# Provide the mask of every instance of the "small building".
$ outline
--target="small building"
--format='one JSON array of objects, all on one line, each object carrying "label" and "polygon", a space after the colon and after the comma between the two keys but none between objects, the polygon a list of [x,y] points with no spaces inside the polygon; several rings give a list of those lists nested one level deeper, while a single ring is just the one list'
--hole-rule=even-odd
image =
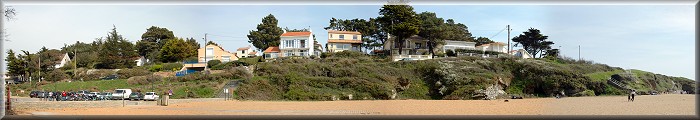
[{"label": "small building", "polygon": [[206,45],[205,48],[199,48],[198,51],[198,61],[194,62],[195,61],[186,61],[184,62],[182,70],[203,70],[206,66],[208,61],[215,60],[219,60],[222,62],[226,62],[238,60],[238,56],[234,53],[225,50],[221,47],[216,45],[210,44],[211,45]]},{"label": "small building", "polygon": [[242,47],[237,49],[236,54],[237,57],[240,58],[245,58],[257,56],[256,55],[257,52],[253,49],[252,48],[251,46],[246,46],[248,47]]},{"label": "small building", "polygon": [[67,64],[69,64],[71,60],[68,54],[66,53],[64,54],[63,55],[58,63],[54,65],[54,68],[60,68],[66,65]]},{"label": "small building", "polygon": [[483,44],[475,47],[478,50],[487,51],[491,51],[504,53],[508,53],[507,48],[507,44],[505,43],[499,42],[495,42],[493,43]]},{"label": "small building", "polygon": [[351,51],[361,51],[362,40],[361,39],[362,37],[360,32],[350,31],[344,31],[328,30],[328,39],[327,48],[328,52],[339,52],[348,50]]},{"label": "small building", "polygon": [[140,56],[136,61],[135,59],[136,63],[136,66],[142,66],[146,63],[150,62],[149,59],[146,59],[145,56]]},{"label": "small building", "polygon": [[279,55],[282,55],[280,50],[279,47],[269,47],[263,52],[265,59],[275,59],[282,56]]},{"label": "small building", "polygon": [[310,57],[308,56],[314,55],[314,47],[312,35],[313,37],[313,35],[311,31],[305,32],[288,32],[284,31],[284,32],[280,37],[280,42],[279,49],[283,55],[277,57],[301,56],[304,57]]},{"label": "small building", "polygon": [[460,49],[474,50],[476,49],[475,44],[477,43],[473,42],[461,41],[445,40],[445,44],[442,47],[442,51],[445,52],[448,50],[455,51],[453,50]]},{"label": "small building", "polygon": [[526,59],[533,58],[533,57],[530,53],[523,49],[519,49],[517,50],[513,50],[508,53],[516,57]]},{"label": "small building", "polygon": [[229,51],[227,51],[221,47],[216,45],[211,44],[204,47],[206,47],[206,52],[204,48],[202,48],[198,49],[198,58],[199,62],[203,62],[205,63],[211,60],[219,60],[222,62],[226,62],[238,60],[239,57],[236,54]]}]

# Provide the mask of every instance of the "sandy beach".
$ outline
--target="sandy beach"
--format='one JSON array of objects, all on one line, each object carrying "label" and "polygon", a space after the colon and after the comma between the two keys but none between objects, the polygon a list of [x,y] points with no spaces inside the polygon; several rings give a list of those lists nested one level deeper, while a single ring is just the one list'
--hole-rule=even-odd
[{"label": "sandy beach", "polygon": [[494,100],[370,100],[348,101],[224,101],[224,99],[189,99],[175,100],[168,106],[156,106],[154,101],[127,102],[126,106],[122,108],[122,101],[63,101],[59,102],[53,101],[17,101],[14,105],[20,115],[695,115],[695,95],[667,94],[665,95],[653,95],[638,96],[634,102],[628,102],[626,96],[567,97],[562,99],[548,98],[526,99],[508,99],[509,102],[504,102],[504,99]]}]

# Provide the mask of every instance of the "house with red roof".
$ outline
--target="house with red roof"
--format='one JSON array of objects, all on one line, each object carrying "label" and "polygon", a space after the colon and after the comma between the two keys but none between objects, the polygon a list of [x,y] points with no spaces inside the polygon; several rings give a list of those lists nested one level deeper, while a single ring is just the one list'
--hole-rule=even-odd
[{"label": "house with red roof", "polygon": [[280,51],[279,47],[268,47],[263,53],[265,58],[268,59],[274,59],[280,57],[281,49]]},{"label": "house with red roof", "polygon": [[307,31],[303,32],[290,32],[284,31],[284,32],[280,37],[280,42],[279,47],[278,45],[281,55],[277,57],[301,56],[304,57],[309,57],[313,55],[315,55],[314,43],[313,38],[313,34],[310,29],[307,33]]}]

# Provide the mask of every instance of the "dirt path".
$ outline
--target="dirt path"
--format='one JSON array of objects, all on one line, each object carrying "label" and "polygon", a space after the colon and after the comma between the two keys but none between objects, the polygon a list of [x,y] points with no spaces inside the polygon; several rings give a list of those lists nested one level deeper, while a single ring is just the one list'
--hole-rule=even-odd
[{"label": "dirt path", "polygon": [[30,109],[24,110],[23,113],[30,113],[36,115],[368,115],[486,115],[634,115],[695,115],[695,95],[659,95],[657,96],[639,96],[635,102],[627,102],[625,96],[579,97],[572,97],[560,99],[549,98],[509,100],[509,103],[502,100],[397,100],[329,101],[223,101],[223,99],[200,99],[176,100],[169,106],[155,106],[155,103],[151,104],[129,105],[125,107],[117,106],[99,108],[75,107],[42,110]]}]

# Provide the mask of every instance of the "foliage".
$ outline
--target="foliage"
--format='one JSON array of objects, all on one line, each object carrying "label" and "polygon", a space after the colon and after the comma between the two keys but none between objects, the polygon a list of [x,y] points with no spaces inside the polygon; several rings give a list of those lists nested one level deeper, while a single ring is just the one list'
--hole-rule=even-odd
[{"label": "foliage", "polygon": [[163,78],[161,76],[155,75],[146,75],[142,76],[136,76],[130,77],[127,79],[127,83],[130,85],[145,85],[156,82],[161,81]]},{"label": "foliage", "polygon": [[279,46],[280,35],[284,32],[283,31],[277,24],[278,24],[278,20],[271,14],[270,14],[262,19],[262,23],[257,25],[257,30],[253,31],[252,29],[247,36],[249,40],[248,42],[252,44],[261,51],[271,46]]},{"label": "foliage", "polygon": [[7,56],[5,60],[7,64],[8,76],[11,76],[24,74],[24,66],[22,60],[15,55],[14,51],[10,49],[10,50],[7,51]]},{"label": "foliage", "polygon": [[445,54],[450,57],[452,57],[456,56],[456,53],[452,50],[447,50]]},{"label": "foliage", "polygon": [[120,79],[127,79],[136,76],[140,76],[149,75],[152,73],[148,71],[150,70],[140,69],[122,69],[116,72],[116,73]]},{"label": "foliage", "polygon": [[541,34],[540,30],[534,28],[530,28],[522,34],[515,37],[511,40],[516,43],[515,46],[521,45],[527,52],[532,54],[534,58],[535,57],[542,52],[544,52],[551,49],[551,45],[554,44],[552,41],[547,41],[545,40],[549,37],[542,34]]},{"label": "foliage", "polygon": [[174,62],[181,61],[187,58],[196,56],[197,55],[196,48],[185,41],[181,38],[174,38],[176,39],[171,39],[167,41],[160,51],[161,52],[160,56],[160,60],[163,62]]},{"label": "foliage", "polygon": [[135,51],[133,44],[125,39],[120,35],[116,32],[116,27],[114,27],[107,37],[103,44],[101,46],[99,52],[99,56],[98,60],[99,64],[97,64],[96,68],[110,69],[123,68],[130,68],[135,65],[135,59],[138,58],[138,54]]},{"label": "foliage", "polygon": [[479,46],[484,44],[493,43],[495,42],[489,39],[490,38],[483,37],[479,37],[474,41],[476,42],[475,46]]},{"label": "foliage", "polygon": [[152,72],[157,72],[163,70],[163,66],[161,65],[152,65],[147,69]]},{"label": "foliage", "polygon": [[162,64],[162,71],[176,71],[180,70],[183,66],[183,64],[181,63],[166,63]]},{"label": "foliage", "polygon": [[207,62],[207,67],[212,68],[214,66],[218,65],[222,63],[220,60],[211,60]]},{"label": "foliage", "polygon": [[[162,46],[166,44],[168,40],[172,39],[176,38],[175,37],[172,31],[171,31],[166,28],[162,28],[155,26],[150,26],[152,27],[148,28],[146,32],[142,34],[141,39],[144,41],[156,43],[159,45],[157,46]],[[143,51],[146,52],[152,52],[150,51]]]},{"label": "foliage", "polygon": [[58,81],[69,78],[69,76],[65,74],[65,72],[64,71],[60,69],[55,69],[57,70],[53,70],[49,72],[45,75],[44,74],[45,78],[44,80],[49,81]]}]

